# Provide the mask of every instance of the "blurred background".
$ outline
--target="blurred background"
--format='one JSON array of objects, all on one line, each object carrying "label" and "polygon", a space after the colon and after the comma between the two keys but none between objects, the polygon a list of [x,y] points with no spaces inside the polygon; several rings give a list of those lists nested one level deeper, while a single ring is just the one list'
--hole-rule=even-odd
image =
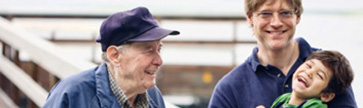
[{"label": "blurred background", "polygon": [[[121,0],[20,0],[0,0],[0,39],[2,54],[0,65],[0,104],[16,107],[41,107],[49,91],[58,80],[70,75],[92,67],[102,62],[100,45],[94,41],[99,35],[99,28],[103,20],[108,16],[117,12],[131,9],[140,6],[148,7],[161,27],[178,30],[182,33],[178,36],[172,36],[165,38],[162,53],[164,63],[157,77],[157,85],[162,92],[167,103],[182,108],[203,108],[207,107],[210,97],[217,82],[221,78],[233,68],[241,63],[252,53],[252,49],[256,46],[256,41],[252,34],[252,30],[246,21],[243,0]],[[294,37],[304,37],[312,46],[330,50],[337,50],[344,54],[350,61],[356,77],[353,82],[353,88],[358,107],[363,107],[363,79],[359,79],[363,76],[363,48],[363,1],[359,0],[344,1],[340,0],[303,0],[304,12]]]}]

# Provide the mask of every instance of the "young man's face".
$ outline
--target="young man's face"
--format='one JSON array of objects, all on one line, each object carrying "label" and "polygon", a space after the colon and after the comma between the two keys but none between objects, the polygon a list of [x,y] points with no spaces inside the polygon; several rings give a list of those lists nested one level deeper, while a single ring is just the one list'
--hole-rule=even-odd
[{"label": "young man's face", "polygon": [[289,5],[286,1],[287,0],[268,0],[262,5],[254,12],[250,15],[248,15],[248,20],[251,26],[253,27],[254,33],[257,38],[258,43],[263,47],[267,49],[278,50],[290,45],[294,42],[293,41],[292,39],[294,35],[296,27],[300,19],[300,16],[297,16],[294,12],[294,11],[293,7]]},{"label": "young man's face", "polygon": [[332,72],[319,60],[315,59],[311,59],[303,63],[295,72],[293,76],[292,82],[292,86],[293,92],[295,92],[300,98],[305,99],[315,98],[320,97],[321,92],[328,86],[329,81],[330,81],[332,76]]},{"label": "young man's face", "polygon": [[162,59],[160,55],[160,51],[162,46],[161,41],[154,41],[150,42],[135,42],[130,45],[127,49],[127,50],[122,52],[122,55],[120,59],[121,63],[121,73],[119,73],[120,77],[124,79],[125,82],[121,82],[121,84],[131,84],[128,86],[131,86],[139,89],[136,91],[142,92],[148,89],[153,87],[155,84],[155,79],[156,73],[159,69],[159,68],[162,64]]}]

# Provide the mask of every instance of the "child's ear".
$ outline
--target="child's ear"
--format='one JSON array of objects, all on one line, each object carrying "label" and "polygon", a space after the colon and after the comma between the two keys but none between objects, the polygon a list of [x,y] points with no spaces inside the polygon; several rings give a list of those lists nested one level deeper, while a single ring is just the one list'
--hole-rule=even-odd
[{"label": "child's ear", "polygon": [[330,101],[335,97],[335,93],[321,93],[320,96],[322,101],[325,102],[329,102]]}]

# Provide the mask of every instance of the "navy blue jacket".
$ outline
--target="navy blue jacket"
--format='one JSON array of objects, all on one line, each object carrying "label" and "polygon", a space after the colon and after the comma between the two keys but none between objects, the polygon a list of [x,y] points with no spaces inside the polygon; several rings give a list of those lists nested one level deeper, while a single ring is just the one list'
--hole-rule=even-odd
[{"label": "navy blue jacket", "polygon": [[[257,57],[258,47],[254,48],[252,55],[242,64],[235,68],[221,79],[217,84],[212,95],[209,105],[209,108],[254,108],[259,105],[263,105],[267,108],[271,106],[273,102],[277,97],[281,95],[292,91],[291,85],[292,79],[293,74],[296,70],[305,60],[312,52],[319,50],[320,49],[312,48],[303,38],[299,38],[295,40],[298,42],[299,46],[300,53],[298,58],[293,65],[286,77],[281,70],[276,67],[271,65],[263,66],[259,61]],[[351,87],[343,93],[336,96],[333,100],[328,103],[328,107],[335,108],[353,108],[357,107],[355,101],[354,95]]]},{"label": "navy blue jacket", "polygon": [[[46,101],[44,108],[121,108],[115,96],[112,92],[110,88],[108,77],[108,73],[105,62],[95,68],[94,68],[71,76],[61,80],[56,84],[50,92]],[[161,94],[157,86],[147,90],[147,94],[149,101],[149,108],[165,108],[164,102]]]}]

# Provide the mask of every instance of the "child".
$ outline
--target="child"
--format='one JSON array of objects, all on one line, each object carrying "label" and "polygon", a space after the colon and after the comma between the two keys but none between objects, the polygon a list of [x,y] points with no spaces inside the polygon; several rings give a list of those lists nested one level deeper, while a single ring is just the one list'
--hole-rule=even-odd
[{"label": "child", "polygon": [[292,93],[287,93],[282,95],[275,100],[271,108],[327,108],[327,105],[323,102],[328,102],[334,98],[336,94],[341,92],[347,89],[350,85],[353,79],[353,73],[350,65],[348,60],[340,53],[335,51],[318,51],[311,54],[307,59],[295,72],[293,76],[292,83]]}]

